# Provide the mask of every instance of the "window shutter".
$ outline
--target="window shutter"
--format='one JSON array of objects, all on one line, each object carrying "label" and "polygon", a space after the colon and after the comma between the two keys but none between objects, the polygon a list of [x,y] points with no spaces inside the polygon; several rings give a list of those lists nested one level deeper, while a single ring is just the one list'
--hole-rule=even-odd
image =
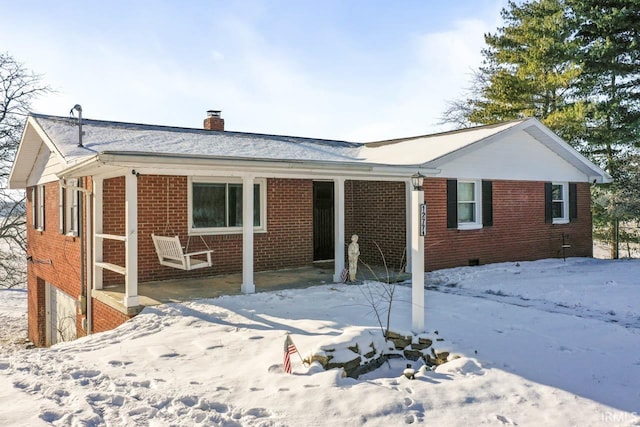
[{"label": "window shutter", "polygon": [[482,180],[482,214],[483,226],[493,226],[493,217],[492,194],[492,181],[486,181]]},{"label": "window shutter", "polygon": [[573,183],[569,183],[569,217],[570,221],[577,220],[578,216],[577,209],[577,184]]},{"label": "window shutter", "polygon": [[64,234],[65,230],[65,189],[63,186],[63,180],[59,180],[59,230],[60,234]]},{"label": "window shutter", "polygon": [[553,223],[553,219],[552,198],[552,183],[548,182],[545,185],[545,223]]},{"label": "window shutter", "polygon": [[447,228],[457,228],[458,224],[457,203],[457,180],[447,180]]}]

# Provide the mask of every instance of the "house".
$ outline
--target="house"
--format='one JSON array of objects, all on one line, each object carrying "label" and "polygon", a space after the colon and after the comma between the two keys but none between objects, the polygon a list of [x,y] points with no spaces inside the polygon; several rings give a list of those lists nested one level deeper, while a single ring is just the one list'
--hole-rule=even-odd
[{"label": "house", "polygon": [[[27,189],[28,289],[28,336],[37,346],[114,328],[141,311],[140,283],[242,272],[241,292],[255,293],[254,272],[306,266],[320,260],[334,260],[333,279],[339,282],[345,263],[345,248],[352,234],[359,234],[361,257],[372,264],[384,262],[397,268],[412,255],[405,252],[418,228],[418,211],[410,208],[413,191],[410,177],[418,172],[426,176],[423,187],[427,207],[425,265],[427,270],[458,266],[551,257],[592,255],[590,185],[611,181],[610,177],[534,118],[438,134],[367,143],[361,143],[225,131],[219,111],[209,111],[202,130],[32,114],[28,117],[9,181],[11,188]],[[178,236],[177,244],[162,241],[170,247],[156,249],[152,236]],[[172,248],[180,252],[175,259],[158,257]],[[197,253],[188,266],[181,257],[184,251]],[[106,292],[117,284],[121,293]]]}]

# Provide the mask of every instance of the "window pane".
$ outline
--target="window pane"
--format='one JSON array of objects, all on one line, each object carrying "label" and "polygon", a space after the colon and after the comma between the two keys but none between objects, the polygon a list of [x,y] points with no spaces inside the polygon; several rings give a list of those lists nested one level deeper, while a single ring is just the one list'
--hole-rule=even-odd
[{"label": "window pane", "polygon": [[458,202],[471,202],[475,200],[475,183],[458,182]]},{"label": "window pane", "polygon": [[471,223],[476,221],[475,216],[475,203],[458,203],[458,223]]},{"label": "window pane", "polygon": [[221,227],[225,227],[225,194],[226,184],[202,183],[193,183],[192,189],[193,205],[192,219],[194,228]]},{"label": "window pane", "polygon": [[228,190],[229,214],[228,227],[238,227],[242,226],[242,184],[228,184]]},{"label": "window pane", "polygon": [[562,201],[558,202],[554,201],[552,205],[553,214],[553,218],[564,218],[564,204]]},{"label": "window pane", "polygon": [[552,185],[552,199],[555,200],[563,200],[563,192],[562,185],[554,185],[556,184]]},{"label": "window pane", "polygon": [[261,199],[260,194],[260,184],[254,184],[254,210],[253,214],[254,219],[253,224],[255,227],[260,226],[260,211],[261,213],[260,204]]}]

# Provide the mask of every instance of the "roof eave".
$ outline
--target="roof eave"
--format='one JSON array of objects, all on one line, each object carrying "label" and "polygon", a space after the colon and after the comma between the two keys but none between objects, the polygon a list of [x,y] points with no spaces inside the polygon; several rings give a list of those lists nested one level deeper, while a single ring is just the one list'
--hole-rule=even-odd
[{"label": "roof eave", "polygon": [[344,172],[356,175],[376,175],[389,177],[408,178],[418,171],[426,175],[437,175],[440,170],[423,165],[397,165],[356,162],[340,162],[305,160],[250,159],[233,157],[181,155],[133,152],[103,152],[58,172],[59,177],[88,176],[106,174],[125,168],[145,168],[188,169],[192,167],[217,166],[237,168],[290,171],[301,171]]},{"label": "roof eave", "polygon": [[[472,143],[434,159],[426,164],[433,168],[437,168],[444,164],[475,150],[479,149],[502,137],[506,134],[522,130],[528,133],[537,140],[583,173],[591,183],[609,183],[613,181],[610,175],[589,160],[572,147],[549,129],[536,118],[530,117],[508,128],[484,138],[478,140]],[[539,130],[548,138],[554,142],[554,144],[550,144],[546,141],[536,137],[526,130],[532,126]]]},{"label": "roof eave", "polygon": [[66,160],[37,121],[35,117],[29,115],[25,123],[20,140],[8,178],[8,188],[13,189],[23,189],[27,187],[29,175],[31,173],[33,165],[37,156],[37,152],[34,156],[28,152],[27,144],[37,143],[27,140],[28,132],[32,129],[40,139],[40,144],[45,144],[50,151],[56,153],[61,163],[67,164]]}]

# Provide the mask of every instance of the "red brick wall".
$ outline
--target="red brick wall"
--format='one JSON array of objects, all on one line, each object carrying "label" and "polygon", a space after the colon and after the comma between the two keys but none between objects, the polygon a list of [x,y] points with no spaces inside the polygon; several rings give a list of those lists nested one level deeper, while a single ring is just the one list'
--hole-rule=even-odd
[{"label": "red brick wall", "polygon": [[[370,265],[383,265],[383,258],[375,243],[379,245],[388,267],[398,270],[406,260],[404,253],[406,245],[406,191],[404,182],[370,181],[361,181],[347,180],[345,184],[345,244],[348,245],[353,234],[359,235],[360,260]],[[347,251],[345,247],[345,256]]]},{"label": "red brick wall", "polygon": [[[535,259],[560,256],[563,233],[571,247],[566,252],[567,256],[592,256],[590,197],[590,186],[585,183],[578,184],[578,219],[566,225],[546,224],[544,220],[544,182],[493,181],[494,225],[477,230],[446,229],[446,179],[427,179],[425,183],[425,198],[428,204],[428,234],[426,240],[426,266],[428,270],[465,265],[476,258],[481,264],[496,262]],[[207,243],[213,250],[214,267],[189,272],[162,266],[158,262],[150,235],[178,233],[183,243],[187,243],[187,178],[182,176],[143,176],[138,177],[139,217],[139,278],[140,282],[182,277],[192,277],[242,271],[242,234],[205,236]],[[28,322],[29,338],[39,346],[45,342],[45,280],[77,299],[82,292],[80,281],[80,239],[59,234],[58,201],[58,183],[46,184],[46,204],[45,231],[33,230],[31,191],[27,192],[27,223],[28,253],[36,262],[28,263]],[[289,179],[267,179],[267,233],[255,233],[254,248],[255,267],[257,271],[308,265],[313,261],[313,184],[311,180]],[[378,242],[390,266],[397,267],[400,263],[406,242],[405,233],[406,217],[405,186],[404,182],[350,181],[345,182],[345,234],[348,245],[351,234],[359,234],[362,260],[371,264],[381,264],[381,257],[373,242]],[[124,235],[124,177],[104,180],[104,233]],[[109,330],[126,321],[129,317],[94,300],[94,331]],[[124,243],[105,240],[104,246],[104,260],[124,266]],[[105,270],[105,284],[122,281],[122,276]],[[199,237],[192,237],[191,250],[203,248]],[[78,333],[82,336],[81,323],[82,317],[78,315]],[[167,202],[169,206],[167,227]]]},{"label": "red brick wall", "polygon": [[96,333],[111,330],[122,324],[131,318],[131,317],[95,299],[92,299],[93,332]]},{"label": "red brick wall", "polygon": [[[125,177],[117,177],[103,181],[103,233],[108,234],[123,236],[125,235]],[[125,266],[125,242],[107,239],[102,239],[103,251],[103,261],[121,266]],[[106,269],[103,272],[103,285],[120,284],[124,284],[124,276]]]},{"label": "red brick wall", "polygon": [[[37,345],[45,345],[45,281],[50,283],[76,299],[81,295],[82,291],[80,280],[80,238],[63,235],[59,233],[59,199],[58,182],[53,182],[45,185],[45,222],[43,231],[38,231],[33,228],[31,188],[27,189],[27,254],[32,257],[32,261],[28,263],[27,269],[28,303],[28,338]],[[78,336],[82,336],[81,316],[77,316]]]},{"label": "red brick wall", "polygon": [[545,223],[545,215],[544,182],[518,181],[493,181],[493,226],[475,230],[446,229],[446,179],[426,179],[424,187],[426,200],[428,204],[427,222],[428,230],[425,245],[425,267],[429,270],[468,265],[470,260],[478,259],[481,264],[521,260],[531,260],[562,256],[561,246],[563,232],[572,248],[566,250],[566,256],[592,256],[590,197],[590,186],[586,183],[578,183],[578,218],[569,224],[557,225]]},{"label": "red brick wall", "polygon": [[[242,268],[242,234],[203,236],[209,248],[213,249],[213,267],[189,271],[185,271],[160,265],[151,238],[152,233],[163,235],[178,235],[185,246],[188,241],[188,181],[186,176],[171,176],[141,175],[138,179],[138,245],[139,281],[144,282],[174,278],[200,277],[223,273],[240,272]],[[313,260],[313,207],[312,202],[313,188],[311,180],[288,179],[267,179],[267,232],[254,234],[254,258],[256,271],[296,267],[310,264]],[[123,176],[104,181],[103,227],[105,233],[124,235],[124,220],[125,185]],[[122,242],[104,241],[104,260],[124,266],[124,246]],[[123,276],[105,270],[105,284],[123,283]],[[191,236],[189,251],[206,249],[199,236]]]}]

